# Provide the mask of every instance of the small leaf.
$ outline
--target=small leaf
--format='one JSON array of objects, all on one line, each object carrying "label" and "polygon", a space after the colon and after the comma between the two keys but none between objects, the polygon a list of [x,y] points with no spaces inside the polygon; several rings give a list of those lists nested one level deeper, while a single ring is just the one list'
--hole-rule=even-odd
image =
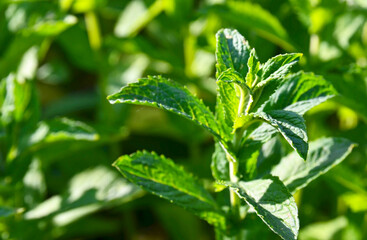
[{"label": "small leaf", "polygon": [[47,18],[37,21],[33,26],[29,26],[29,27],[23,30],[25,34],[30,34],[34,33],[43,36],[56,36],[58,35],[67,29],[76,24],[78,19],[75,16],[71,15],[67,15],[65,16],[64,16],[52,19],[47,19]]},{"label": "small leaf", "polygon": [[295,153],[291,153],[282,159],[280,163],[274,168],[272,169],[271,174],[279,177],[286,185],[290,192],[293,192],[306,186],[317,177],[323,174],[342,161],[349,155],[355,145],[349,140],[341,138],[322,138],[310,143],[310,148],[307,161],[304,161],[295,155]]},{"label": "small leaf", "polygon": [[293,197],[281,181],[276,177],[271,177],[267,178],[245,182],[241,181],[236,184],[232,183],[228,183],[229,187],[236,191],[237,195],[244,200],[254,209],[256,213],[266,224],[273,231],[284,239],[287,240],[293,240],[297,238],[299,227],[298,213],[297,206]]},{"label": "small leaf", "polygon": [[243,80],[246,77],[248,70],[246,65],[250,56],[250,48],[247,41],[245,39],[237,30],[226,29],[222,29],[217,32],[216,37],[217,41],[216,54],[217,65],[216,63],[217,73],[217,78],[225,71],[230,68],[231,68],[237,72],[241,75]]},{"label": "small leaf", "polygon": [[308,139],[306,131],[306,126],[304,120],[301,116],[294,112],[281,110],[270,110],[272,111],[258,113],[256,116],[265,120],[269,124],[277,129],[302,158],[306,160],[307,156],[308,146],[308,142],[307,144]]},{"label": "small leaf", "polygon": [[271,79],[276,79],[285,76],[293,65],[298,62],[302,55],[303,54],[297,53],[292,53],[288,54],[281,54],[274,57],[270,59],[264,64],[261,66],[261,70],[260,70],[262,81],[268,81]]},{"label": "small leaf", "polygon": [[130,84],[122,88],[119,92],[107,97],[111,104],[120,103],[128,103],[140,105],[153,106],[164,109],[182,116],[205,128],[215,136],[219,138],[219,130],[213,114],[203,103],[186,89],[174,82],[160,77],[149,77],[141,79],[136,83]]},{"label": "small leaf", "polygon": [[254,118],[253,114],[251,114],[245,115],[243,114],[241,115],[236,119],[234,123],[233,128],[236,129],[240,128],[246,125],[251,124],[251,121],[255,119]]},{"label": "small leaf", "polygon": [[251,91],[242,78],[237,72],[232,69],[226,69],[220,76],[217,82],[218,88],[217,108],[217,113],[216,117],[221,124],[223,129],[222,135],[226,136],[226,140],[231,140],[234,129],[234,125],[238,118],[248,110],[252,102],[252,98]]},{"label": "small leaf", "polygon": [[229,161],[227,160],[225,151],[222,148],[219,143],[215,143],[215,150],[212,156],[211,169],[212,174],[215,179],[218,180],[229,181]]},{"label": "small leaf", "polygon": [[153,153],[144,152],[135,153],[129,156],[127,155],[120,157],[113,165],[130,181],[136,184],[145,190],[151,193],[166,199],[193,212],[193,213],[206,220],[210,223],[223,229],[225,229],[224,216],[212,197],[197,181],[194,177],[189,174],[183,169],[175,165],[171,160]]},{"label": "small leaf", "polygon": [[7,78],[2,80],[2,83],[4,87],[2,91],[4,99],[2,100],[1,109],[1,120],[5,126],[6,125],[13,121],[18,122],[23,120],[26,109],[30,102],[32,93],[32,83],[28,81],[18,81],[14,75],[10,74]]},{"label": "small leaf", "polygon": [[260,62],[257,57],[255,51],[255,49],[252,49],[250,53],[250,56],[247,63],[248,68],[248,72],[246,76],[246,84],[252,89],[256,84],[258,80],[258,78],[257,74],[260,68]]}]

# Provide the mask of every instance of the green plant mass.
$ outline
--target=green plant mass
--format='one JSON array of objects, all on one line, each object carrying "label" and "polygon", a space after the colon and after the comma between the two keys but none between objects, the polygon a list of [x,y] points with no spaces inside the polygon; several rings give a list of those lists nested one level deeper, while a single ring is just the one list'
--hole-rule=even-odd
[{"label": "green plant mass", "polygon": [[0,0],[0,240],[295,240],[367,240],[367,0],[21,0]]},{"label": "green plant mass", "polygon": [[[243,239],[244,222],[248,214],[254,213],[274,232],[286,240],[297,239],[299,228],[298,210],[296,202],[292,194],[305,187],[313,180],[346,158],[355,145],[347,139],[328,137],[309,142],[305,122],[303,115],[312,108],[335,96],[337,92],[332,85],[320,76],[303,72],[292,73],[291,68],[301,59],[302,53],[277,55],[262,64],[245,38],[237,30],[223,29],[216,33],[216,71],[217,99],[214,113],[199,99],[186,88],[170,80],[160,76],[139,79],[138,82],[122,87],[120,91],[107,97],[111,104],[126,103],[150,106],[161,108],[179,115],[202,127],[212,134],[215,142],[215,151],[212,158],[211,169],[216,193],[210,193],[199,179],[171,160],[152,152],[144,151],[122,156],[113,164],[124,177],[146,191],[159,196],[192,212],[215,227],[216,239]],[[259,162],[259,153],[267,142],[275,141],[279,134],[294,151],[275,162],[265,157]],[[277,151],[277,146],[267,146],[267,151]],[[221,201],[216,200],[221,195]],[[270,154],[268,158],[274,157]]]}]

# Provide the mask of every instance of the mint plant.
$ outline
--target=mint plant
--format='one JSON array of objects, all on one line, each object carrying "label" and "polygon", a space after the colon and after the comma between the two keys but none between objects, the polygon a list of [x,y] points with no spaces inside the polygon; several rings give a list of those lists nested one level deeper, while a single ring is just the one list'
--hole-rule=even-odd
[{"label": "mint plant", "polygon": [[[286,240],[297,239],[299,223],[297,206],[292,194],[346,158],[354,146],[349,140],[340,138],[323,138],[309,143],[303,116],[310,109],[337,94],[332,85],[322,78],[311,73],[290,73],[291,67],[302,57],[300,53],[278,55],[261,64],[254,49],[251,49],[246,39],[235,30],[225,29],[217,32],[216,65],[217,100],[215,114],[187,89],[172,81],[159,76],[145,78],[121,88],[119,92],[108,97],[109,103],[127,103],[158,107],[182,116],[203,127],[213,135],[215,142],[215,151],[213,155],[211,167],[215,189],[227,195],[227,201],[216,200],[216,194],[208,191],[200,181],[171,160],[152,152],[144,151],[122,156],[113,164],[124,177],[149,192],[187,209],[214,226],[217,239],[245,239],[243,228],[244,219],[248,214],[256,213],[271,230]],[[279,160],[273,152],[280,146],[271,143],[276,141],[278,132],[295,151]]]}]

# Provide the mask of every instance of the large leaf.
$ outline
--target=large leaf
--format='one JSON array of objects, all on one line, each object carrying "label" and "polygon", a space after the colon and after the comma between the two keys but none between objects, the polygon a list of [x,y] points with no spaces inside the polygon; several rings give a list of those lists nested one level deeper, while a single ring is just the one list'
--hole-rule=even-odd
[{"label": "large leaf", "polygon": [[[318,222],[310,224],[306,226],[300,231],[299,238],[301,240],[329,240],[338,239],[341,231],[349,226],[353,228],[353,224],[344,216],[340,216],[340,217],[324,222]],[[364,238],[355,237],[355,235],[351,234],[344,234],[347,236],[342,238],[343,239],[362,239]],[[353,232],[356,230],[352,231]]]},{"label": "large leaf", "polygon": [[148,7],[145,5],[144,1],[137,0],[135,1],[131,1],[125,8],[121,13],[118,20],[114,30],[115,35],[119,37],[132,37],[136,35],[158,15],[164,10],[165,4],[156,1]]},{"label": "large leaf", "polygon": [[284,79],[286,75],[290,72],[291,68],[294,64],[298,62],[302,54],[296,53],[290,54],[284,54],[278,55],[270,59],[264,64],[260,68],[258,74],[261,80],[257,85],[254,90],[255,94],[257,94],[259,99],[257,99],[254,109],[255,110],[264,103],[275,90],[285,81]]},{"label": "large leaf", "polygon": [[137,187],[123,179],[117,172],[110,168],[103,166],[98,166],[88,169],[77,174],[70,180],[68,189],[61,195],[54,195],[25,213],[25,219],[52,219],[53,224],[57,226],[63,226],[77,220],[82,217],[95,212],[101,209],[119,205],[133,200],[143,195],[143,191]]},{"label": "large leaf", "polygon": [[267,224],[270,229],[286,240],[293,240],[297,238],[299,227],[298,213],[297,206],[294,199],[282,182],[276,177],[270,177],[263,179],[255,180],[247,182],[242,181],[236,184],[230,184],[230,188],[236,191],[237,195],[248,203],[255,211],[258,216]]},{"label": "large leaf", "polygon": [[[292,112],[302,115],[315,106],[334,96],[336,92],[330,83],[325,80],[322,77],[309,73],[300,72],[289,76],[284,79],[284,84],[277,89],[257,111],[284,110],[292,115],[296,115]],[[271,139],[276,134],[277,130],[266,124],[263,124],[253,131],[248,139],[244,144],[254,144],[251,142],[263,143]],[[275,82],[274,80],[270,85]]]},{"label": "large leaf", "polygon": [[107,97],[111,104],[120,103],[129,103],[141,105],[153,106],[164,109],[182,116],[209,130],[213,134],[218,137],[219,133],[218,127],[213,114],[203,103],[186,89],[174,82],[160,77],[150,77],[141,79],[136,83],[130,84],[122,88],[119,92]]},{"label": "large leaf", "polygon": [[35,130],[30,134],[24,136],[19,145],[19,148],[22,150],[28,148],[27,151],[34,151],[53,143],[58,143],[66,141],[97,141],[100,137],[94,128],[82,122],[69,119],[65,118],[57,118],[52,120],[39,122],[36,130]]},{"label": "large leaf", "polygon": [[193,176],[189,174],[182,168],[175,165],[173,161],[157,154],[144,151],[135,153],[129,156],[127,155],[120,157],[113,165],[130,181],[136,184],[145,190],[153,194],[157,195],[191,211],[195,214],[212,224],[223,229],[225,228],[225,221],[223,214],[212,197],[197,181]]},{"label": "large leaf", "polygon": [[217,78],[225,71],[230,68],[238,72],[244,80],[248,71],[247,63],[250,56],[250,48],[247,41],[245,39],[237,30],[226,29],[222,29],[217,32],[216,37],[217,41],[216,52],[216,58],[217,62],[216,66],[217,70]]},{"label": "large leaf", "polygon": [[271,111],[255,114],[259,117],[265,120],[269,124],[277,129],[283,136],[287,141],[297,152],[303,159],[307,159],[308,143],[307,143],[308,139],[306,131],[306,126],[304,120],[301,116],[294,112],[281,110],[271,110]]},{"label": "large leaf", "polygon": [[341,138],[322,138],[310,143],[310,148],[307,161],[304,161],[294,153],[292,153],[282,159],[280,163],[276,167],[272,169],[271,174],[279,177],[286,185],[290,192],[293,192],[306,186],[310,182],[322,174],[323,174],[342,161],[349,155],[355,145],[349,140]]},{"label": "large leaf", "polygon": [[262,105],[258,111],[266,111],[272,109],[285,109],[291,111],[297,112],[298,114],[302,115],[310,109],[315,106],[321,103],[334,96],[336,92],[332,85],[320,76],[316,76],[311,73],[306,73],[300,72],[290,76],[286,78],[285,83],[275,91],[263,105]]},{"label": "large leaf", "polygon": [[216,14],[229,25],[251,29],[256,31],[260,35],[270,41],[290,50],[290,49],[294,49],[290,43],[287,32],[281,24],[278,19],[269,12],[261,7],[260,5],[249,2],[228,1],[224,4],[220,4],[211,6],[208,10]]}]

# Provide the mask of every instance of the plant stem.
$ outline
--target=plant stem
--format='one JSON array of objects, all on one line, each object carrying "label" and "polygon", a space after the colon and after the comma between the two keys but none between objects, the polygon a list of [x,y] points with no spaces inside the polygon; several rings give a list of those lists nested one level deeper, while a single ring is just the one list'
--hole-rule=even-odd
[{"label": "plant stem", "polygon": [[97,17],[96,14],[92,11],[85,13],[85,19],[90,45],[93,50],[98,50],[101,46],[101,39],[100,30]]},{"label": "plant stem", "polygon": [[[240,200],[235,191],[231,190],[230,191],[230,200],[232,212],[235,219],[235,220],[239,220],[240,216],[239,210],[240,204]],[[238,162],[233,162],[235,161],[231,160],[229,162],[229,169],[230,177],[230,181],[234,183],[237,183],[239,179],[238,179],[237,175],[238,169]]]},{"label": "plant stem", "polygon": [[[241,200],[234,190],[230,190],[230,196],[231,210],[233,218],[233,220],[237,223],[241,221],[242,219],[240,211],[241,204]],[[237,161],[238,162],[233,161],[231,157],[227,155],[227,158],[229,162],[229,169],[230,181],[233,183],[237,183],[239,180],[238,176],[238,172],[239,162]],[[243,129],[238,129],[234,137],[233,142],[235,151],[237,152],[241,144],[241,140],[243,132]],[[237,235],[236,234],[235,239],[240,240],[242,239],[242,233],[240,230]]]}]

